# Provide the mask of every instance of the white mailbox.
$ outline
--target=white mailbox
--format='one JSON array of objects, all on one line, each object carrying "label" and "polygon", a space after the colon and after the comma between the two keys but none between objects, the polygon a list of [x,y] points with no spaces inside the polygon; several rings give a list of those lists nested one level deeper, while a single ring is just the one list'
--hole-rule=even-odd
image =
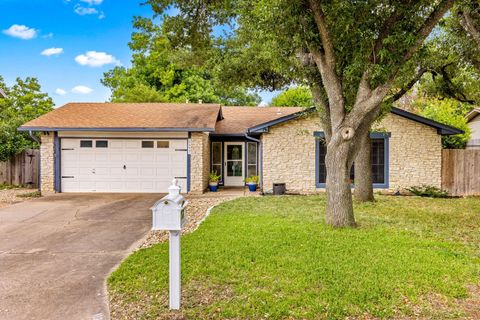
[{"label": "white mailbox", "polygon": [[180,242],[181,230],[186,222],[185,209],[188,203],[180,193],[181,189],[178,185],[176,180],[174,179],[171,186],[168,188],[169,194],[155,203],[152,208],[153,221],[152,230],[169,230],[169,308],[177,311],[180,307],[181,295],[181,249]]},{"label": "white mailbox", "polygon": [[169,188],[169,194],[155,203],[151,209],[152,210],[153,218],[152,230],[170,230],[174,231],[181,230],[186,222],[185,209],[188,203],[180,193],[180,188],[177,184],[177,180],[173,180],[172,184]]}]

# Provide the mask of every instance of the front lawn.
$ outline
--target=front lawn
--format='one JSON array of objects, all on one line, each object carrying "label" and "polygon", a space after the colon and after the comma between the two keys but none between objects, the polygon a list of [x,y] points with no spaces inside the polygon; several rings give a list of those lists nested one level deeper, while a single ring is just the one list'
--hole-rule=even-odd
[{"label": "front lawn", "polygon": [[454,199],[438,199],[378,196],[375,204],[355,205],[359,229],[332,229],[324,224],[324,210],[325,200],[323,196],[286,196],[282,197],[242,198],[219,205],[196,232],[182,236],[182,267],[183,303],[181,312],[168,312],[168,242],[141,250],[130,256],[108,280],[113,318],[160,319],[184,318],[192,319],[340,319],[351,317],[366,319],[401,317],[447,318],[456,319],[464,317],[472,309],[463,307],[464,302],[473,299],[467,288],[478,288],[480,269],[480,198]]}]

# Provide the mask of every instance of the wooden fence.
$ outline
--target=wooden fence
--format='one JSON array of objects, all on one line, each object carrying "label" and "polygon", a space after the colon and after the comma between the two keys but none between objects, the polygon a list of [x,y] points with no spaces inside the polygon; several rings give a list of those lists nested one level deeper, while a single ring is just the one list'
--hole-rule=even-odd
[{"label": "wooden fence", "polygon": [[22,185],[34,188],[38,187],[39,171],[39,150],[28,149],[9,160],[4,162],[0,162],[0,184]]},{"label": "wooden fence", "polygon": [[452,196],[463,196],[480,195],[480,150],[444,149],[442,152],[442,189],[447,190]]}]

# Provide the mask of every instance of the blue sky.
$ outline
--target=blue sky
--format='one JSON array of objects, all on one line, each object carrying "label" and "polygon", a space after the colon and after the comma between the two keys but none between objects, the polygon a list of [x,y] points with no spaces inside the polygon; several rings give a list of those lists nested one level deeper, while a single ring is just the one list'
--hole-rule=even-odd
[{"label": "blue sky", "polygon": [[[0,73],[4,78],[8,85],[12,85],[16,77],[38,77],[43,90],[53,98],[57,106],[70,102],[99,101],[108,101],[110,93],[100,82],[104,72],[119,64],[129,67],[131,54],[128,45],[132,31],[132,19],[134,15],[152,16],[150,6],[141,6],[142,0],[58,0],[0,0]],[[262,92],[261,95],[264,102],[269,102],[274,93]]]}]

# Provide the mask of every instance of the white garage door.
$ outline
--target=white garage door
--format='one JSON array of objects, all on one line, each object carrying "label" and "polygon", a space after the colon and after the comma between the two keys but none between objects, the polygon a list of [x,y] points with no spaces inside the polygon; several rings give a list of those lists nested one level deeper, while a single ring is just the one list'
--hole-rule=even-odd
[{"label": "white garage door", "polygon": [[127,139],[79,139],[61,138],[61,192],[167,192],[173,178],[178,180],[183,192],[187,191],[187,139],[170,140],[152,139],[147,140]]}]

